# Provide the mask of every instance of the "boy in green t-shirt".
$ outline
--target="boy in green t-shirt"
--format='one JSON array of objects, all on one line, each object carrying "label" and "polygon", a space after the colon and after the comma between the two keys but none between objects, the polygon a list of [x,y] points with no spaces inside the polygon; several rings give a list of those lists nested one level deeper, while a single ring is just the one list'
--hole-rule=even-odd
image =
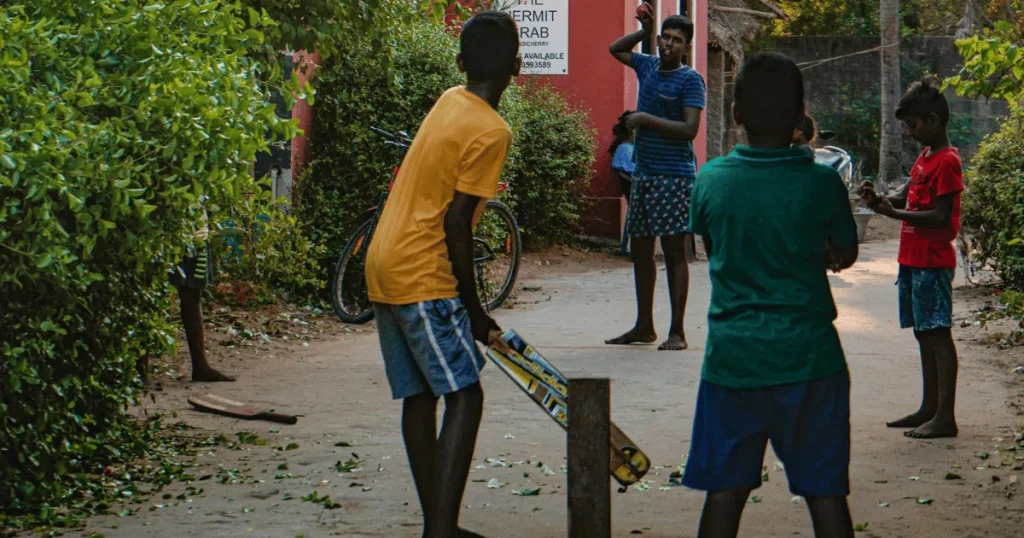
[{"label": "boy in green t-shirt", "polygon": [[760,486],[763,459],[768,440],[785,467],[792,493],[806,497],[817,536],[853,537],[852,523],[846,497],[849,493],[850,424],[849,419],[849,379],[845,357],[833,322],[837,315],[826,272],[849,268],[857,258],[856,230],[846,189],[837,172],[816,163],[802,147],[791,147],[794,130],[804,119],[803,75],[791,60],[778,54],[760,54],[749,59],[735,80],[733,119],[746,130],[749,146],[738,146],[729,156],[709,162],[697,175],[692,195],[691,230],[702,237],[708,252],[712,287],[706,348],[684,485],[708,492],[700,525],[699,537],[737,536],[742,511],[751,490]]}]

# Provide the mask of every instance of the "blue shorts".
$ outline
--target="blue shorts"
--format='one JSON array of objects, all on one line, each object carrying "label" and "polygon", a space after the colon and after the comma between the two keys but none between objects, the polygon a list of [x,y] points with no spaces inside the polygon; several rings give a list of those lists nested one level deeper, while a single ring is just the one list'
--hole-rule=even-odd
[{"label": "blue shorts", "polygon": [[401,306],[380,304],[374,304],[380,342],[387,375],[394,399],[401,399],[429,392],[438,397],[464,389],[479,382],[479,374],[484,365],[485,360],[474,340],[467,311],[458,299],[443,299]]},{"label": "blue shorts", "polygon": [[952,327],[952,282],[954,275],[954,269],[925,269],[913,268],[901,265],[899,269],[897,283],[899,301],[899,318],[901,328],[913,328],[916,332],[921,332]]},{"label": "blue shorts", "polygon": [[845,371],[808,382],[752,389],[730,389],[702,381],[699,390],[690,450],[682,483],[691,488],[711,492],[755,489],[761,485],[762,468],[767,442],[771,441],[773,449],[783,464],[793,494],[808,497],[846,497],[849,493],[850,432],[850,382],[848,373]]},{"label": "blue shorts", "polygon": [[681,178],[654,176],[652,177],[638,177],[633,180],[627,215],[627,232],[629,237],[667,237],[689,233],[689,213],[694,177]]}]

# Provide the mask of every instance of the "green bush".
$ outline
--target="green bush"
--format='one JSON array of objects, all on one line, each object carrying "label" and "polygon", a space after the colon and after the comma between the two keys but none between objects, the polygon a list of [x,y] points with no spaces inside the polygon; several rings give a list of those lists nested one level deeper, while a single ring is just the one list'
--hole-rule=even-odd
[{"label": "green bush", "polygon": [[383,66],[382,52],[375,51],[356,37],[349,36],[344,43],[333,47],[337,52],[324,61],[316,73],[315,82],[318,97],[315,106],[315,122],[310,152],[313,157],[296,184],[296,215],[311,231],[312,239],[327,251],[322,263],[325,276],[331,270],[349,235],[362,221],[361,217],[367,208],[376,203],[378,195],[390,180],[392,171],[398,163],[398,152],[370,129],[373,125],[393,132],[405,130],[412,134],[441,93],[462,80],[454,61],[459,46],[442,25],[421,22],[414,25],[401,25],[390,37],[395,69],[393,83]]},{"label": "green bush", "polygon": [[[285,301],[307,301],[316,297],[325,284],[318,276],[320,271],[319,259],[325,254],[323,248],[312,242],[306,230],[293,215],[288,213],[286,203],[280,200],[272,200],[270,189],[258,189],[237,205],[231,218],[219,223],[211,240],[212,250],[216,255],[216,278],[220,283],[217,289],[224,291],[250,290],[256,305]],[[248,302],[247,294],[235,294],[243,299],[232,301],[243,306]]]},{"label": "green bush", "polygon": [[1007,288],[1024,291],[1024,183],[1024,108],[1018,105],[1011,105],[1011,115],[1003,121],[1000,130],[983,141],[966,174],[966,193],[963,199],[963,226],[976,242],[979,257],[991,261]]},{"label": "green bush", "polygon": [[[395,72],[390,77],[381,67],[380,54],[354,38],[332,48],[337,51],[320,66],[315,79],[317,98],[311,152],[313,158],[297,183],[297,216],[310,229],[313,241],[326,248],[327,257],[321,261],[325,274],[333,269],[334,259],[341,251],[350,233],[361,223],[366,209],[377,201],[398,162],[397,149],[383,144],[383,138],[369,130],[371,126],[413,134],[438,97],[448,88],[465,82],[454,61],[459,41],[442,24],[420,21],[399,26],[389,38]],[[514,144],[502,177],[511,187],[502,200],[516,209],[526,239],[535,245],[567,240],[575,235],[594,157],[593,130],[588,127],[586,113],[570,108],[559,95],[548,89],[529,90],[516,86],[508,89],[501,111],[514,131]]]},{"label": "green bush", "polygon": [[511,179],[511,193],[515,200],[515,212],[527,248],[534,248],[573,241],[579,232],[580,216],[584,209],[590,185],[591,167],[594,161],[596,132],[591,126],[588,114],[569,105],[561,95],[549,88],[526,86],[512,88],[501,110],[515,133],[513,150],[505,169],[505,175]]},{"label": "green bush", "polygon": [[0,4],[0,267],[0,328],[0,507],[0,521],[24,513],[51,514],[50,505],[88,498],[92,490],[83,486],[102,466],[131,457],[146,449],[124,410],[138,399],[136,360],[165,352],[173,343],[175,330],[167,324],[167,271],[194,239],[199,195],[209,196],[213,208],[230,206],[251,179],[247,172],[257,152],[267,150],[266,132],[292,137],[294,124],[279,121],[258,82],[258,66],[246,57],[247,50],[263,41],[259,27],[273,23],[227,3],[184,0],[161,2],[154,0],[35,0],[22,5]]}]

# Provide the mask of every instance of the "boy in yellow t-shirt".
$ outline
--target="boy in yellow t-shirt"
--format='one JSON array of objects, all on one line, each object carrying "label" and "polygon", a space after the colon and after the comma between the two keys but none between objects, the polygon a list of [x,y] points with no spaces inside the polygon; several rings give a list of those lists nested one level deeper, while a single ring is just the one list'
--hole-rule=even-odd
[{"label": "boy in yellow t-shirt", "polygon": [[[424,538],[445,538],[473,536],[457,527],[460,505],[473,455],[483,404],[479,373],[485,362],[476,342],[487,343],[489,332],[500,329],[481,305],[474,280],[472,228],[479,208],[497,194],[499,176],[513,139],[509,126],[496,112],[505,89],[520,70],[518,30],[512,18],[501,12],[482,12],[466,22],[460,35],[461,49],[457,59],[460,70],[467,74],[467,84],[445,91],[424,120],[406,156],[367,253],[366,274],[369,297],[374,303],[384,363],[394,399],[403,399],[402,431],[424,517]],[[437,437],[436,412],[438,398],[445,397],[445,412],[441,436]]]}]

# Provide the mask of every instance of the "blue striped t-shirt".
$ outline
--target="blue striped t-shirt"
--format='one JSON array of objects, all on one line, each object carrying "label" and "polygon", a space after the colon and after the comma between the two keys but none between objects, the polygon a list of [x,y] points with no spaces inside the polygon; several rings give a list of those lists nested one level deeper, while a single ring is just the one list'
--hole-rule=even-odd
[{"label": "blue striped t-shirt", "polygon": [[[660,58],[635,52],[632,57],[632,64],[639,81],[638,112],[644,112],[669,121],[684,122],[684,108],[704,109],[706,88],[700,73],[685,65],[673,71],[660,70]],[[641,179],[645,176],[692,177],[696,175],[696,158],[691,141],[671,140],[649,130],[638,129],[635,136],[635,159],[637,163],[636,176]]]}]

